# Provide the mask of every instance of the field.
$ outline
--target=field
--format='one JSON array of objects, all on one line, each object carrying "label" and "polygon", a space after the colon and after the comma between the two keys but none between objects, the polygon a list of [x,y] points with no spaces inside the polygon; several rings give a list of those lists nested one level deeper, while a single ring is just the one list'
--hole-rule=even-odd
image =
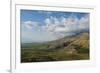
[{"label": "field", "polygon": [[71,60],[69,61],[74,60],[89,60],[89,51],[90,53],[89,46],[89,33],[83,33],[70,37],[65,37],[61,39],[53,41],[42,43],[25,43],[21,44],[21,61],[22,63],[33,62],[40,62],[55,61],[66,61]]}]

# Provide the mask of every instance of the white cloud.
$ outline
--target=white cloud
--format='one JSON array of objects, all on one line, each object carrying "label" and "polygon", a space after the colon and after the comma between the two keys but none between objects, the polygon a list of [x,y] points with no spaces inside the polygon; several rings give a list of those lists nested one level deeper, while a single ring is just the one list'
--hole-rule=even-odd
[{"label": "white cloud", "polygon": [[24,26],[29,29],[31,29],[39,27],[39,23],[37,22],[29,21],[25,21],[27,22],[23,22],[23,26]]},{"label": "white cloud", "polygon": [[[21,26],[21,40],[22,38],[21,42],[24,43],[36,42],[40,42],[49,41],[56,40],[56,37],[55,36],[51,34],[52,33],[45,30],[43,29],[47,29],[45,27],[41,26],[39,22],[30,21],[26,21],[22,23]],[[49,39],[48,40],[48,38],[49,38]]]},{"label": "white cloud", "polygon": [[49,18],[45,19],[44,23],[45,22],[47,26],[50,24],[52,24],[51,20],[52,19]]},{"label": "white cloud", "polygon": [[89,15],[87,15],[83,17],[82,16],[79,20],[76,16],[71,16],[73,15],[69,16],[68,18],[63,18],[65,17],[60,18],[52,17],[45,19],[46,27],[45,25],[46,29],[45,30],[49,32],[53,32],[51,33],[55,35],[53,36],[59,36],[57,37],[61,38],[68,35],[68,36],[76,33],[81,31],[89,29]]},{"label": "white cloud", "polygon": [[[52,17],[52,16],[48,18],[47,17],[44,21],[45,24],[41,26],[40,23],[41,22],[30,21],[26,21],[22,23],[22,27],[23,29],[24,27],[25,31],[22,29],[22,36],[23,40],[28,39],[25,41],[38,41],[36,40],[41,41],[47,41],[54,40],[65,37],[66,36],[68,36],[76,34],[78,32],[89,29],[89,15],[86,15],[82,17],[79,19],[75,16],[72,16],[72,15],[66,18],[64,17],[56,18],[58,17]],[[34,30],[37,32],[33,32],[32,30]],[[28,30],[26,29],[30,30],[31,30],[32,31],[26,31]]]},{"label": "white cloud", "polygon": [[87,16],[82,17],[79,22],[80,26],[79,25],[80,29],[84,29],[82,30],[90,28],[89,27],[89,15],[85,15]]}]

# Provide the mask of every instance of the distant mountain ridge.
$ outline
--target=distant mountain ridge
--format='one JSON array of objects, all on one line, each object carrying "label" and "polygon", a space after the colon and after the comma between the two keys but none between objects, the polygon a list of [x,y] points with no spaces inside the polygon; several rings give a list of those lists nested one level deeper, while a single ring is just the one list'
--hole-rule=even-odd
[{"label": "distant mountain ridge", "polygon": [[[63,49],[65,48],[68,49],[73,46],[74,47],[76,48],[76,46],[80,46],[84,48],[88,48],[89,46],[89,33],[87,32],[83,32],[85,33],[81,33],[73,36],[61,38],[61,39],[48,42],[42,43],[26,43],[22,45],[22,49],[24,47],[29,48],[33,46],[35,45],[36,46],[46,45],[48,47],[44,48],[41,47],[40,49],[42,50],[43,49],[49,50],[53,50],[57,49],[55,50],[60,49],[64,48]],[[31,48],[31,49],[32,49],[33,48]]]}]

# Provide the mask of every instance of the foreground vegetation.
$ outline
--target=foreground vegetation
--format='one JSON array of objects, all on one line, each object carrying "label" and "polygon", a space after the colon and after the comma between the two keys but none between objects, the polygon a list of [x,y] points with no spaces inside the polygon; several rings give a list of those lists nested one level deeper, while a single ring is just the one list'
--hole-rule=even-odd
[{"label": "foreground vegetation", "polygon": [[68,37],[58,40],[50,42],[44,43],[36,43],[38,44],[34,43],[28,43],[21,46],[21,61],[22,63],[31,62],[39,62],[54,61],[58,61],[73,60],[85,60],[89,59],[89,34],[87,33],[83,33],[83,34],[69,38]]}]

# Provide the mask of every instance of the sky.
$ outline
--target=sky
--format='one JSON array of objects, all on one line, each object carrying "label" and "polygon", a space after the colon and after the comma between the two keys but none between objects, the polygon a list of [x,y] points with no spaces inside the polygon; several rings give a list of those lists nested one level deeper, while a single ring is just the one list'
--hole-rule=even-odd
[{"label": "sky", "polygon": [[40,42],[44,42],[56,40],[64,37],[67,36],[75,35],[77,33],[81,31],[89,30],[89,13],[77,12],[71,12],[55,11],[51,11],[35,10],[21,10],[20,13],[20,17],[21,33],[21,42],[24,43]]}]

